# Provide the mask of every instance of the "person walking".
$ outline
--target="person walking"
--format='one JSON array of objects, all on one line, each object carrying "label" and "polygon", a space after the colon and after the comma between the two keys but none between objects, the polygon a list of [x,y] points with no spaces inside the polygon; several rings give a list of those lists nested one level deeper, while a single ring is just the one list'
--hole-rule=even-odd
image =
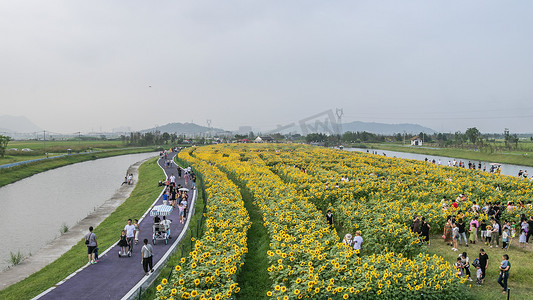
[{"label": "person walking", "polygon": [[498,282],[503,289],[502,292],[505,293],[507,292],[507,283],[509,275],[509,270],[511,266],[510,262],[509,261],[509,256],[505,253],[502,257],[502,261],[500,266],[499,267],[499,271],[500,271],[498,279]]},{"label": "person walking", "polygon": [[489,258],[489,257],[485,252],[483,248],[480,249],[479,259],[479,263],[482,274],[481,278],[481,282],[484,283],[484,281],[486,274],[486,269],[488,268]]},{"label": "person walking", "polygon": [[476,215],[471,221],[469,231],[470,231],[469,240],[471,244],[475,244],[477,240],[477,232],[479,225],[478,218]]},{"label": "person walking", "polygon": [[135,228],[134,232],[135,244],[138,244],[138,240],[140,233],[140,226],[138,222],[138,219],[135,219],[133,224]]},{"label": "person walking", "polygon": [[329,226],[333,227],[333,215],[331,211],[332,210],[328,210],[326,215],[326,219],[329,225]]},{"label": "person walking", "polygon": [[443,235],[444,241],[447,245],[452,245],[453,247],[452,225],[452,223],[451,216],[448,216],[445,224],[444,227]]},{"label": "person walking", "polygon": [[490,248],[494,247],[493,246],[494,243],[497,249],[499,246],[499,234],[500,226],[496,221],[494,218],[491,221],[493,226],[492,227],[491,240],[491,244]]},{"label": "person walking", "polygon": [[355,253],[359,256],[361,251],[363,240],[362,236],[361,235],[361,231],[356,231],[355,236],[353,239],[353,249],[357,252]]},{"label": "person walking", "polygon": [[132,220],[128,218],[128,222],[126,226],[125,224],[124,230],[126,231],[126,238],[129,248],[128,247],[128,252],[131,252],[133,249],[133,242],[135,234],[134,235],[135,230],[135,226],[132,224]]},{"label": "person walking", "polygon": [[431,226],[426,221],[425,217],[422,217],[421,220],[422,224],[421,225],[421,232],[422,240],[429,243],[429,234]]},{"label": "person walking", "polygon": [[527,232],[526,233],[526,242],[529,242],[529,239],[532,234],[533,236],[533,215],[532,215],[527,222],[528,224],[528,228],[530,229],[532,229]]},{"label": "person walking", "polygon": [[462,237],[465,243],[465,247],[468,247],[468,243],[466,235],[465,224],[462,218],[460,218],[456,224],[459,230],[459,236],[458,240],[459,246],[461,243],[461,237]]},{"label": "person walking", "polygon": [[144,245],[141,249],[142,263],[144,271],[146,276],[149,275],[149,272],[153,272],[153,262],[152,257],[153,253],[153,249],[151,244],[148,244],[148,239],[144,239],[143,241]]},{"label": "person walking", "polygon": [[96,264],[97,262],[95,258],[95,250],[97,247],[97,238],[95,234],[93,232],[93,228],[91,225],[89,228],[89,232],[85,237],[85,244],[87,245],[88,251],[88,259],[90,264]]}]

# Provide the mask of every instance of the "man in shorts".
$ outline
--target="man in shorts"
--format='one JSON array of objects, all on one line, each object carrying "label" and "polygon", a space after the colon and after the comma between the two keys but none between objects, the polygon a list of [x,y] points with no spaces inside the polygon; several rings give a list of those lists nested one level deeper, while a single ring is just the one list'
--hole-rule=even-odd
[{"label": "man in shorts", "polygon": [[126,229],[126,239],[128,243],[129,248],[128,251],[131,252],[133,248],[133,242],[132,244],[135,234],[135,227],[132,223],[132,219],[128,219],[128,223],[127,224],[124,228],[125,231]]},{"label": "man in shorts", "polygon": [[90,264],[96,264],[97,262],[95,258],[95,251],[97,247],[97,238],[95,234],[93,232],[93,227],[91,226],[90,225],[89,230],[90,231],[85,237],[86,243],[88,251],[88,259]]}]

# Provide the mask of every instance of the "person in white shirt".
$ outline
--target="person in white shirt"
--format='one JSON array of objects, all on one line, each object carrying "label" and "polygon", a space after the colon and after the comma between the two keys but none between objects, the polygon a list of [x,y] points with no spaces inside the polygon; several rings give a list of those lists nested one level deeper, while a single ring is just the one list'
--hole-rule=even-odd
[{"label": "person in white shirt", "polygon": [[[363,238],[361,236],[361,231],[356,231],[355,236],[353,239],[353,249],[357,251],[358,250],[360,254],[362,244],[363,242]],[[359,255],[358,253],[357,255]]]},{"label": "person in white shirt", "polygon": [[130,253],[133,249],[133,242],[132,244],[135,234],[135,227],[132,223],[132,219],[128,219],[128,222],[126,226],[125,224],[124,230],[126,230],[126,239],[128,243],[129,248],[128,250]]},{"label": "person in white shirt", "polygon": [[171,174],[170,178],[169,176],[170,183],[174,186],[175,186],[175,182],[176,178],[174,175],[175,174]]},{"label": "person in white shirt", "polygon": [[171,239],[170,230],[171,220],[166,219],[166,216],[163,216],[163,219],[160,223],[160,225],[163,225],[167,230],[167,235],[169,239]]}]

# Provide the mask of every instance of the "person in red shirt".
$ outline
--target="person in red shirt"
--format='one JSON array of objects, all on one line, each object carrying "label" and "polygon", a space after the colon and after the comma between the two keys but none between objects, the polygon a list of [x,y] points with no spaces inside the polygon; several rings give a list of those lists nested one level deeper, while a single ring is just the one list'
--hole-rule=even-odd
[{"label": "person in red shirt", "polygon": [[452,206],[457,209],[458,205],[458,203],[454,200],[452,200]]}]

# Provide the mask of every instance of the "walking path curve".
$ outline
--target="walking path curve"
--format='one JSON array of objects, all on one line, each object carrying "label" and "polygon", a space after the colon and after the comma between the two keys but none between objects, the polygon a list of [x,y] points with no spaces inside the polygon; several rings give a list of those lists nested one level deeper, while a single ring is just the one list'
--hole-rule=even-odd
[{"label": "walking path curve", "polygon": [[138,178],[138,167],[145,161],[149,159],[140,161],[130,166],[127,171],[127,174],[133,174],[133,185],[122,185],[115,193],[112,197],[85,218],[69,229],[69,231],[48,244],[31,256],[23,260],[20,264],[0,273],[0,290],[5,288],[22,280],[46,266],[57,259],[66,252],[74,245],[78,243],[85,235],[89,226],[97,226],[128,198],[136,185]]},{"label": "walking path curve", "polygon": [[[178,243],[188,225],[193,209],[189,209],[187,221],[184,225],[179,222],[178,210],[176,208],[167,219],[173,220],[171,227],[171,234],[172,238],[167,245],[159,239],[153,247],[153,260],[155,272],[146,277],[142,268],[140,250],[142,246],[142,240],[147,239],[152,242],[152,228],[153,220],[149,215],[150,208],[139,221],[140,229],[139,244],[134,246],[132,257],[118,257],[119,246],[115,244],[101,254],[99,263],[93,265],[87,264],[61,282],[33,299],[120,299],[134,290],[141,283],[155,280],[158,272],[163,266],[168,255]],[[157,161],[168,178],[171,173],[177,174],[176,164],[172,163],[170,167],[166,166],[164,157]],[[196,195],[196,189],[194,193],[188,207],[193,208]],[[152,206],[162,204],[162,192]],[[176,183],[185,186],[184,178],[176,178]],[[172,160],[176,153],[168,153],[168,159]],[[86,253],[79,253],[86,256]]]}]

